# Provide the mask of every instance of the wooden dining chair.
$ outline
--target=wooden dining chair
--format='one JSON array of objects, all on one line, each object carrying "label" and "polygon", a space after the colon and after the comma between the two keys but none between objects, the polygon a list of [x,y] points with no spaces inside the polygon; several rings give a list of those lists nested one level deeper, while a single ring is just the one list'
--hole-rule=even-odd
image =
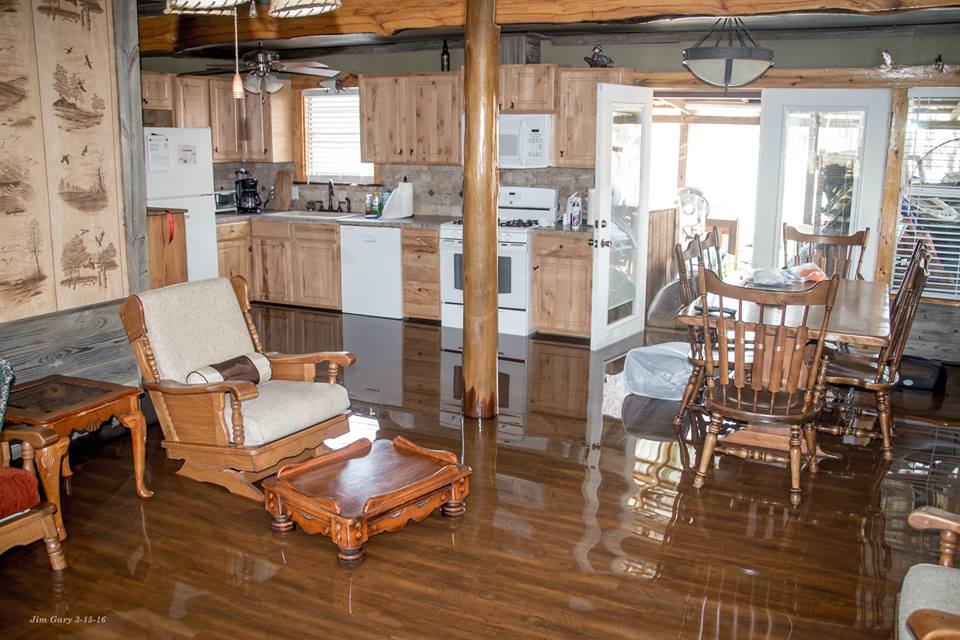
[{"label": "wooden dining chair", "polygon": [[[812,471],[816,460],[816,431],[813,425],[824,393],[824,339],[839,282],[838,276],[802,291],[776,291],[739,287],[724,282],[701,265],[699,272],[700,302],[704,326],[716,329],[703,331],[706,386],[704,405],[711,418],[694,482],[696,488],[703,487],[715,452],[752,460],[789,465],[791,482],[790,499],[795,506],[801,502],[800,482],[804,435]],[[724,420],[747,425],[789,430],[789,457],[784,457],[780,452],[738,441],[740,446],[717,445]],[[710,308],[724,310],[718,314]]]},{"label": "wooden dining chair", "polygon": [[889,343],[873,358],[842,352],[833,352],[826,374],[826,384],[851,388],[875,393],[879,434],[875,430],[840,424],[830,425],[822,424],[817,427],[819,431],[837,435],[850,435],[869,439],[882,438],[884,459],[892,461],[892,414],[889,395],[899,381],[899,368],[916,313],[929,273],[930,252],[926,245],[917,244],[916,259],[907,269],[907,274],[896,297],[891,313]]},{"label": "wooden dining chair", "polygon": [[830,278],[837,273],[843,279],[863,279],[861,270],[870,232],[868,228],[847,236],[809,234],[784,222],[783,227],[783,245],[785,260],[785,267],[789,268],[807,263],[816,263]]},{"label": "wooden dining chair", "polygon": [[[684,248],[680,242],[675,244],[674,251],[681,291],[684,305],[688,306],[696,300],[698,293],[698,286],[695,278],[701,262],[701,241],[699,236],[694,236]],[[683,418],[693,398],[699,394],[703,381],[704,367],[702,330],[692,326],[687,326],[688,338],[691,351],[691,362],[693,369],[684,390],[678,411],[673,423],[675,430],[678,434],[683,432]]]},{"label": "wooden dining chair", "polygon": [[713,226],[708,232],[699,239],[700,251],[700,258],[705,264],[707,269],[714,271],[721,279],[724,277],[724,271],[722,257],[722,238],[717,226]]}]

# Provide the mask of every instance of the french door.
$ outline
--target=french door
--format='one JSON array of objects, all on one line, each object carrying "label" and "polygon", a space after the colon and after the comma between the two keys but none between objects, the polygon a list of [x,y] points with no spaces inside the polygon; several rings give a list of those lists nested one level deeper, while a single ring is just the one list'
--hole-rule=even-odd
[{"label": "french door", "polygon": [[620,85],[600,84],[598,88],[595,196],[598,204],[594,230],[593,290],[591,328],[591,348],[596,350],[643,331],[645,322],[646,259],[647,247],[649,172],[651,136],[652,89]]},{"label": "french door", "polygon": [[863,275],[869,279],[874,273],[888,135],[891,92],[886,89],[763,89],[761,97],[760,153],[756,207],[753,265],[760,267],[782,266],[784,260],[782,244],[782,224],[806,225],[815,232],[827,235],[847,235],[870,226],[871,236],[864,260]]}]

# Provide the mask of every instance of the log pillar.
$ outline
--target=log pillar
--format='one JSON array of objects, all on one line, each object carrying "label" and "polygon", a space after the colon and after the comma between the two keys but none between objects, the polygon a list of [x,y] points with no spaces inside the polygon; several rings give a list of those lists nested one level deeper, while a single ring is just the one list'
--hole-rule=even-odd
[{"label": "log pillar", "polygon": [[498,168],[497,105],[500,30],[495,21],[496,0],[467,0],[465,27],[466,38],[464,88],[466,126],[464,140],[464,265],[464,415],[474,418],[485,418],[497,415],[497,347],[498,325],[497,290],[497,204],[499,180]]}]

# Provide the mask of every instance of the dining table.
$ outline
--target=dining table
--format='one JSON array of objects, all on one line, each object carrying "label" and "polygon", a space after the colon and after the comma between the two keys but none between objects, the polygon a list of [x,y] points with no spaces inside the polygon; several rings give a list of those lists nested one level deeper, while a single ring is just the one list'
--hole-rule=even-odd
[{"label": "dining table", "polygon": [[[890,338],[890,291],[887,283],[856,279],[840,280],[826,331],[825,340],[831,343],[879,351],[888,345]],[[718,444],[737,455],[741,448],[760,448],[785,452],[789,451],[789,436],[784,430],[756,425],[749,425],[722,436]],[[758,321],[761,311],[761,304],[727,298],[723,300],[723,311],[729,319],[734,315],[748,323]],[[703,327],[702,299],[698,297],[694,302],[681,308],[677,314],[677,321],[684,326]],[[810,287],[812,283],[801,283],[780,287],[764,287],[745,283],[741,276],[734,274],[724,279],[727,283],[749,288],[779,291],[795,291]],[[818,338],[824,311],[824,307],[811,307],[806,322],[812,339]],[[796,327],[802,320],[802,307],[787,306],[785,324]],[[720,298],[710,295],[707,300],[709,318],[715,318],[720,312]],[[783,309],[772,305],[765,305],[762,310],[767,321],[774,317],[778,323]],[[822,450],[818,444],[817,459],[841,457]],[[804,455],[809,454],[804,443]]]}]

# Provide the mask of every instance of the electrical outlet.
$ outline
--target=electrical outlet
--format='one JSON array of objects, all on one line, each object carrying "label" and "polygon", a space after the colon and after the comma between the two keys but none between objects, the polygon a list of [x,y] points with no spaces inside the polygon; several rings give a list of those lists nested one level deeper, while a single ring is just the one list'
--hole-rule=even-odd
[{"label": "electrical outlet", "polygon": [[299,187],[297,186],[292,186],[291,193],[291,199],[294,200],[298,200],[299,198]]}]

